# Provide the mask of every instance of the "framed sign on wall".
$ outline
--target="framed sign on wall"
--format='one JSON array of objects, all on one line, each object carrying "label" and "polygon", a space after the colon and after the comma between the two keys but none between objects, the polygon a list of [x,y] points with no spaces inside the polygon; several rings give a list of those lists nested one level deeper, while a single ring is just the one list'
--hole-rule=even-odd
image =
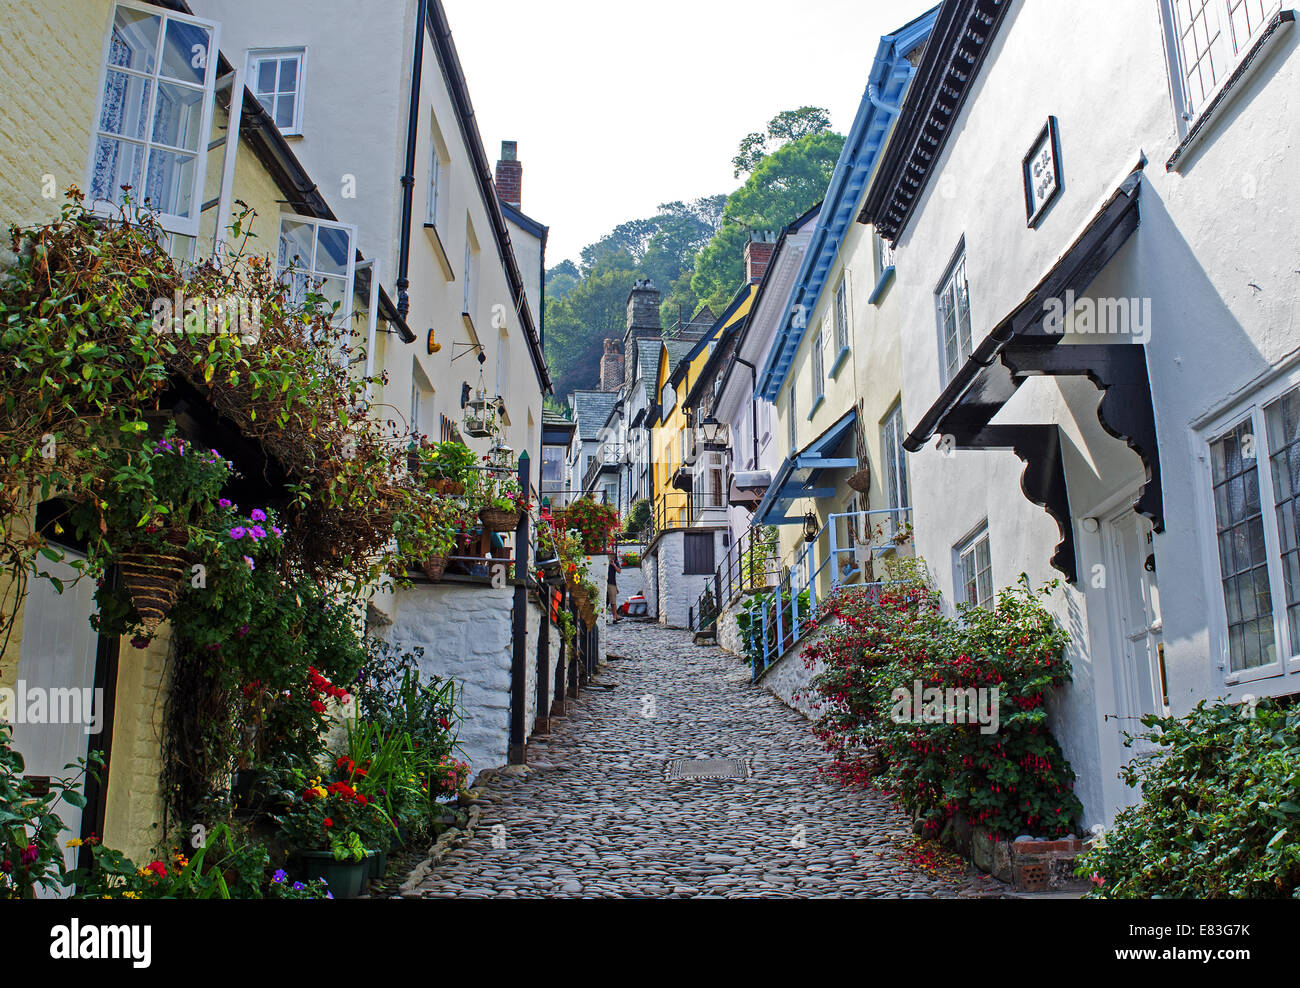
[{"label": "framed sign on wall", "polygon": [[1028,227],[1036,227],[1046,210],[1057,198],[1063,186],[1057,121],[1054,116],[1050,116],[1022,161],[1022,166]]}]

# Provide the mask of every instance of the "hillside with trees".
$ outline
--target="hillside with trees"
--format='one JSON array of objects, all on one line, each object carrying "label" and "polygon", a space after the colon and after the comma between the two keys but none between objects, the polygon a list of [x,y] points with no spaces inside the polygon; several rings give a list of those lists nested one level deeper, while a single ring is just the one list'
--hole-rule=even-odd
[{"label": "hillside with trees", "polygon": [[546,356],[554,379],[557,404],[563,405],[572,390],[595,386],[604,338],[622,338],[627,295],[635,278],[651,278],[664,295],[660,317],[667,328],[688,319],[704,304],[720,312],[743,279],[743,248],[751,230],[779,230],[819,201],[825,192],[845,139],[830,130],[828,112],[814,106],[778,113],[763,132],[753,132],[743,140],[732,163],[743,183],[735,192],[661,204],[655,216],[625,222],[581,251],[578,264],[568,258],[546,271]]}]

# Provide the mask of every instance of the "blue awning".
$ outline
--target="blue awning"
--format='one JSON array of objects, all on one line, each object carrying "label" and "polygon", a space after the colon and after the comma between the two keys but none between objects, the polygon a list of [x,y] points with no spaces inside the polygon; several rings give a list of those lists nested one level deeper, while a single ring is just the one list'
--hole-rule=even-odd
[{"label": "blue awning", "polygon": [[754,514],[754,524],[765,525],[797,524],[802,522],[802,517],[788,517],[788,507],[797,500],[833,497],[835,491],[834,477],[824,475],[838,471],[857,471],[858,463],[855,455],[842,455],[845,442],[851,438],[856,421],[856,410],[851,410],[802,450],[784,461]]}]

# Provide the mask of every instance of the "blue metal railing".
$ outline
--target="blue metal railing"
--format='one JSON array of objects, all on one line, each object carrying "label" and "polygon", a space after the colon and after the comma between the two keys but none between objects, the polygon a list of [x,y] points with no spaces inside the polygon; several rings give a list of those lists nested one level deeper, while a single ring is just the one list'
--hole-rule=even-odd
[{"label": "blue metal railing", "polygon": [[[899,545],[910,533],[911,508],[894,508],[831,514],[815,540],[798,547],[774,591],[761,597],[748,608],[748,628],[743,637],[750,653],[754,679],[816,627],[820,584],[823,598],[846,583],[878,587],[884,582],[865,578],[874,575],[871,561]],[[827,545],[819,563],[815,560],[824,541]]]}]

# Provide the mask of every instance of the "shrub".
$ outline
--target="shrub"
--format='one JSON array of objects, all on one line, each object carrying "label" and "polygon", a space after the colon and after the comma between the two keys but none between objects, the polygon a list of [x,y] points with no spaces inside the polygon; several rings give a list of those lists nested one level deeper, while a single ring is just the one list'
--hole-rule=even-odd
[{"label": "shrub", "polygon": [[1142,802],[1119,812],[1112,828],[1078,860],[1079,874],[1093,877],[1092,898],[1188,897],[1193,898],[1300,898],[1300,709],[1265,700],[1253,705],[1199,704],[1191,713],[1179,718],[1144,717],[1145,735],[1163,750],[1135,758],[1121,773],[1126,784],[1140,786]]},{"label": "shrub", "polygon": [[[959,603],[957,620],[942,614],[936,591],[917,579],[876,588],[846,588],[829,597],[821,612],[838,620],[802,652],[807,667],[823,664],[811,685],[822,701],[815,731],[835,760],[835,771],[844,782],[873,785],[891,794],[934,835],[958,813],[1001,838],[1031,831],[1053,837],[1068,832],[1082,808],[1072,790],[1074,774],[1047,725],[1044,697],[1070,678],[1064,648],[1069,639],[1038,600],[1056,585],[1033,591],[1023,575],[1019,584],[1001,591],[993,611]],[[950,703],[956,696],[974,697],[980,689],[989,702],[988,733],[975,718],[957,716]],[[910,710],[913,695],[924,697],[922,712]]]}]

